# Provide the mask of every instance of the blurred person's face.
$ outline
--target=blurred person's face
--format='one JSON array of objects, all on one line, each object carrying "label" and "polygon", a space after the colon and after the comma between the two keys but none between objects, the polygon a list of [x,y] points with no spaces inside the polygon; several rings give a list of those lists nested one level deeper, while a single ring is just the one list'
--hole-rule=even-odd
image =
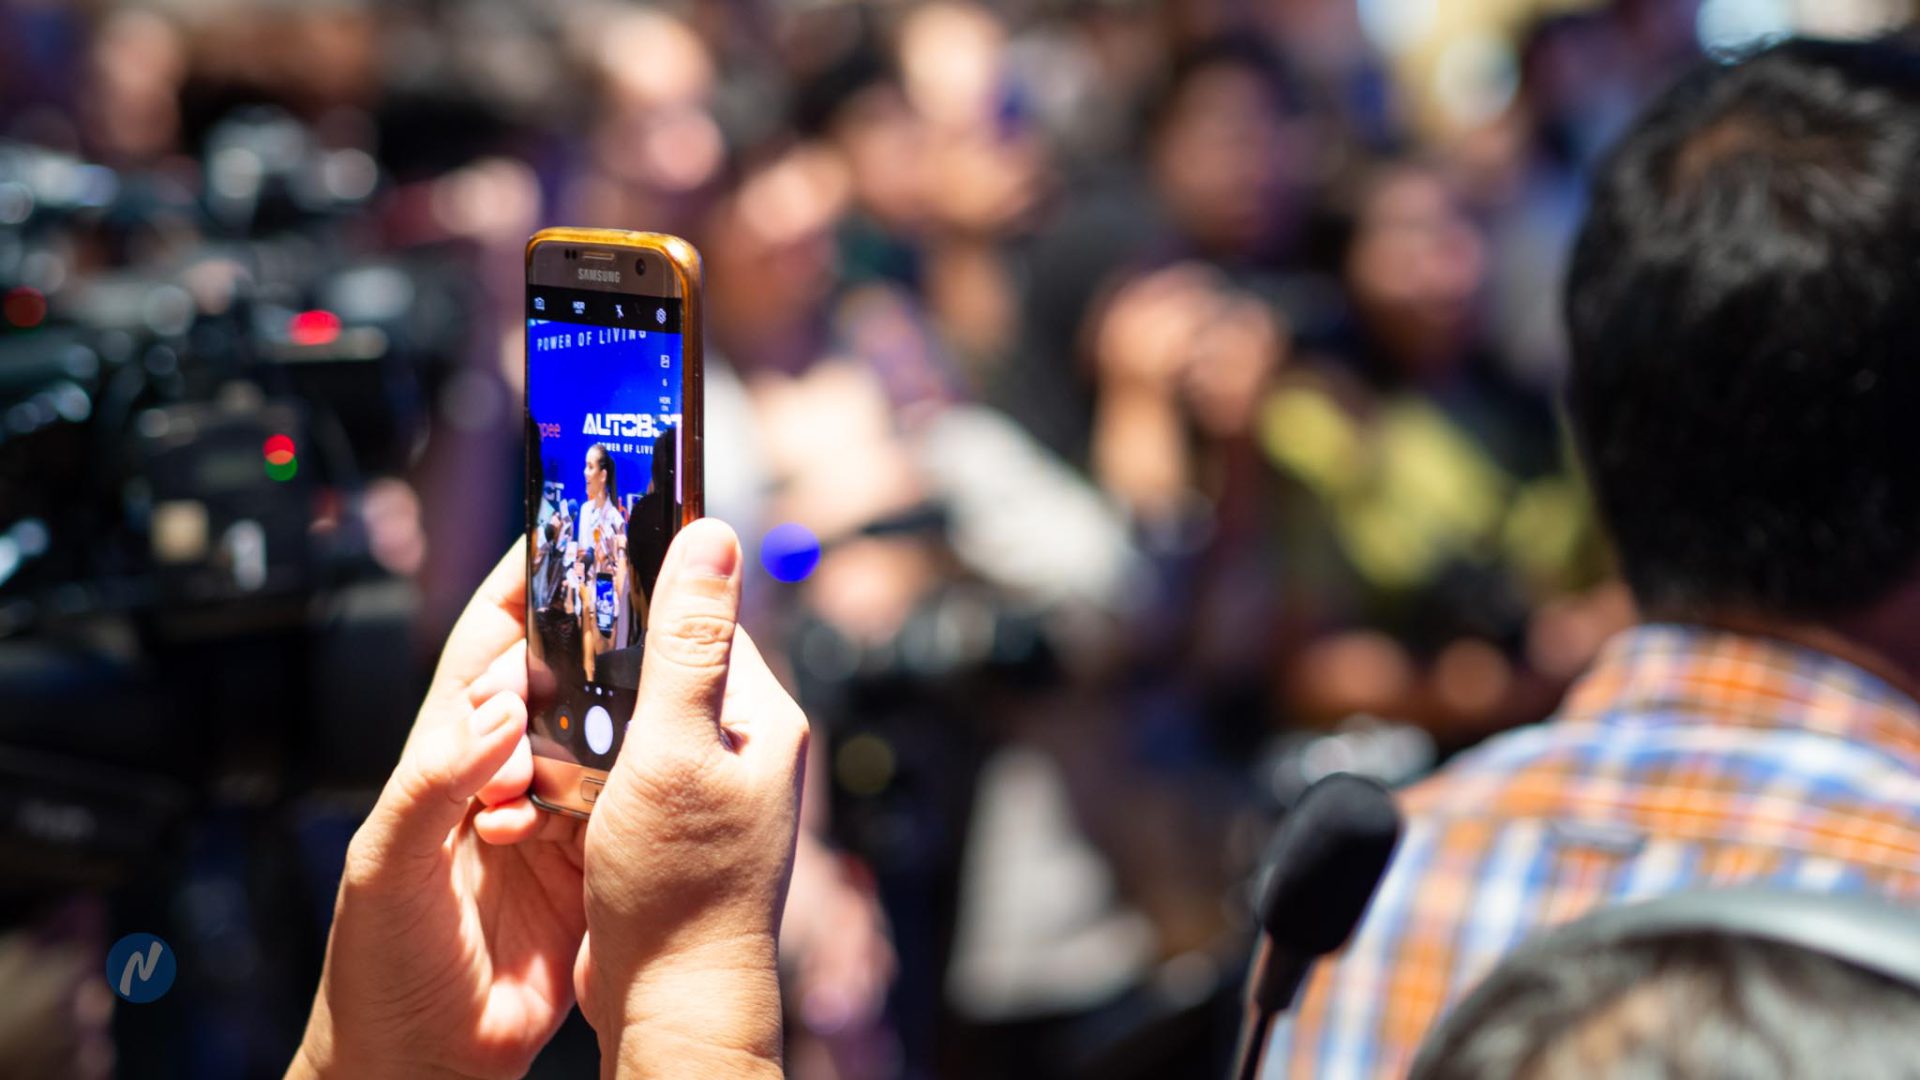
[{"label": "blurred person's face", "polygon": [[834,140],[846,161],[854,199],[861,209],[885,226],[903,232],[915,230],[926,217],[926,183],[938,180],[925,175],[926,128],[899,87],[880,83],[856,95],[844,108],[833,129]]},{"label": "blurred person's face", "polygon": [[677,104],[705,100],[711,93],[715,77],[713,60],[705,44],[684,22],[657,10],[637,9],[626,12],[610,24],[598,18],[582,30],[590,34],[594,58],[611,96],[624,105],[646,107]]},{"label": "blurred person's face", "polygon": [[934,3],[916,9],[901,30],[899,46],[900,65],[911,105],[936,126],[964,128],[991,116],[1001,84],[1005,31],[992,12],[972,4]]},{"label": "blurred person's face", "polygon": [[834,285],[837,252],[832,230],[847,205],[848,179],[838,156],[819,148],[803,145],[749,174],[716,211],[704,250],[710,268],[708,295],[712,331],[737,362],[752,367],[771,349],[779,349],[806,324],[819,317]]},{"label": "blurred person's face", "polygon": [[179,128],[178,95],[187,70],[185,44],[179,31],[169,22],[147,11],[123,11],[108,18],[91,50],[86,106],[90,138],[100,152],[117,159],[146,159],[174,150]]},{"label": "blurred person's face", "polygon": [[944,225],[970,232],[997,232],[1024,218],[1037,200],[1046,162],[1044,141],[1032,135],[1008,73],[1006,28],[991,10],[974,4],[939,2],[917,8],[902,27],[898,54],[907,102],[924,129],[924,149],[915,166],[922,177],[923,211]]},{"label": "blurred person's face", "polygon": [[623,182],[666,195],[677,195],[703,188],[717,177],[724,155],[723,138],[709,108],[715,80],[713,60],[704,42],[682,22],[656,11],[637,10],[598,30],[592,45],[606,100],[594,133],[595,153],[607,171]]},{"label": "blurred person's face", "polygon": [[1180,91],[1156,135],[1152,163],[1159,191],[1178,224],[1209,253],[1246,255],[1270,245],[1281,222],[1290,215],[1282,161],[1282,121],[1267,82],[1250,69],[1221,64],[1197,73]]},{"label": "blurred person's face", "polygon": [[716,178],[724,156],[723,138],[715,119],[702,106],[687,105],[656,109],[623,109],[609,114],[595,127],[595,154],[615,178],[652,192],[676,196],[700,190]]},{"label": "blurred person's face", "polygon": [[1457,359],[1471,332],[1485,273],[1484,241],[1439,176],[1421,168],[1401,168],[1378,179],[1365,199],[1346,266],[1347,285],[1362,319],[1393,360],[1414,377],[1435,375]]}]

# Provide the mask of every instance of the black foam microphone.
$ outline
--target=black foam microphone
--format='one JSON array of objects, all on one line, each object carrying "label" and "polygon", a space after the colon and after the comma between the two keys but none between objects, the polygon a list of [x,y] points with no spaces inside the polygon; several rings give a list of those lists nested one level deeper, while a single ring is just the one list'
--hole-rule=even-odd
[{"label": "black foam microphone", "polygon": [[1248,978],[1244,1018],[1236,1050],[1234,1076],[1243,1080],[1256,1077],[1273,1016],[1289,1008],[1313,961],[1340,948],[1352,933],[1386,869],[1401,832],[1401,819],[1390,794],[1379,783],[1351,774],[1328,775],[1307,789],[1276,831],[1263,861],[1267,879],[1259,907],[1260,941]]}]

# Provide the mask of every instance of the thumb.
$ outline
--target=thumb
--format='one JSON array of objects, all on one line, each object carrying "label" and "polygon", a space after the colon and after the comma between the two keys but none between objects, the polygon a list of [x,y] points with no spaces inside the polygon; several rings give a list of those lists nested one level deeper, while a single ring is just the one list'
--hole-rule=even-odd
[{"label": "thumb", "polygon": [[418,729],[368,818],[365,830],[369,853],[387,862],[437,853],[451,830],[464,818],[473,795],[509,760],[526,728],[525,704],[517,694],[501,691],[463,718]]},{"label": "thumb", "polygon": [[719,722],[739,612],[740,594],[740,546],[732,528],[711,518],[695,520],[679,532],[667,554],[653,595],[637,705],[626,745],[672,745],[703,753],[723,743]]}]

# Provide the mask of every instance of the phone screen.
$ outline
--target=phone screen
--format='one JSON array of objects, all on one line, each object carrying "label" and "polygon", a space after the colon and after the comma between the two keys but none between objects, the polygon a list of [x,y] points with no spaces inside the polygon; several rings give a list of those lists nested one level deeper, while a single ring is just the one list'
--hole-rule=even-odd
[{"label": "phone screen", "polygon": [[635,707],[649,603],[664,553],[682,521],[682,362],[680,300],[530,285],[527,322],[528,498],[530,509],[529,647],[531,745],[535,754],[602,770],[611,768]]}]

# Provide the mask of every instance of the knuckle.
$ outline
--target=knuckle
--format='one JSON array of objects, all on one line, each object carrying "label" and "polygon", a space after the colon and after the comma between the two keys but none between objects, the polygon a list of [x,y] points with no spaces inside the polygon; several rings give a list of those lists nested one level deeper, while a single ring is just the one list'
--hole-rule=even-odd
[{"label": "knuckle", "polygon": [[700,671],[723,669],[727,666],[736,624],[730,616],[712,612],[686,612],[671,622],[650,632],[647,649],[666,661],[682,667]]},{"label": "knuckle", "polygon": [[377,879],[384,864],[379,846],[369,835],[367,827],[363,826],[350,840],[347,847],[342,872],[343,883],[350,885],[364,885]]},{"label": "knuckle", "polygon": [[459,758],[463,747],[449,732],[437,732],[410,751],[413,759],[403,762],[390,780],[388,789],[382,793],[376,810],[397,818],[411,815],[443,801],[463,806],[468,801],[459,789]]},{"label": "knuckle", "polygon": [[437,799],[455,800],[454,791],[455,782],[454,765],[450,755],[436,743],[432,749],[422,754],[415,768],[401,775],[402,792],[409,804],[416,805]]}]

